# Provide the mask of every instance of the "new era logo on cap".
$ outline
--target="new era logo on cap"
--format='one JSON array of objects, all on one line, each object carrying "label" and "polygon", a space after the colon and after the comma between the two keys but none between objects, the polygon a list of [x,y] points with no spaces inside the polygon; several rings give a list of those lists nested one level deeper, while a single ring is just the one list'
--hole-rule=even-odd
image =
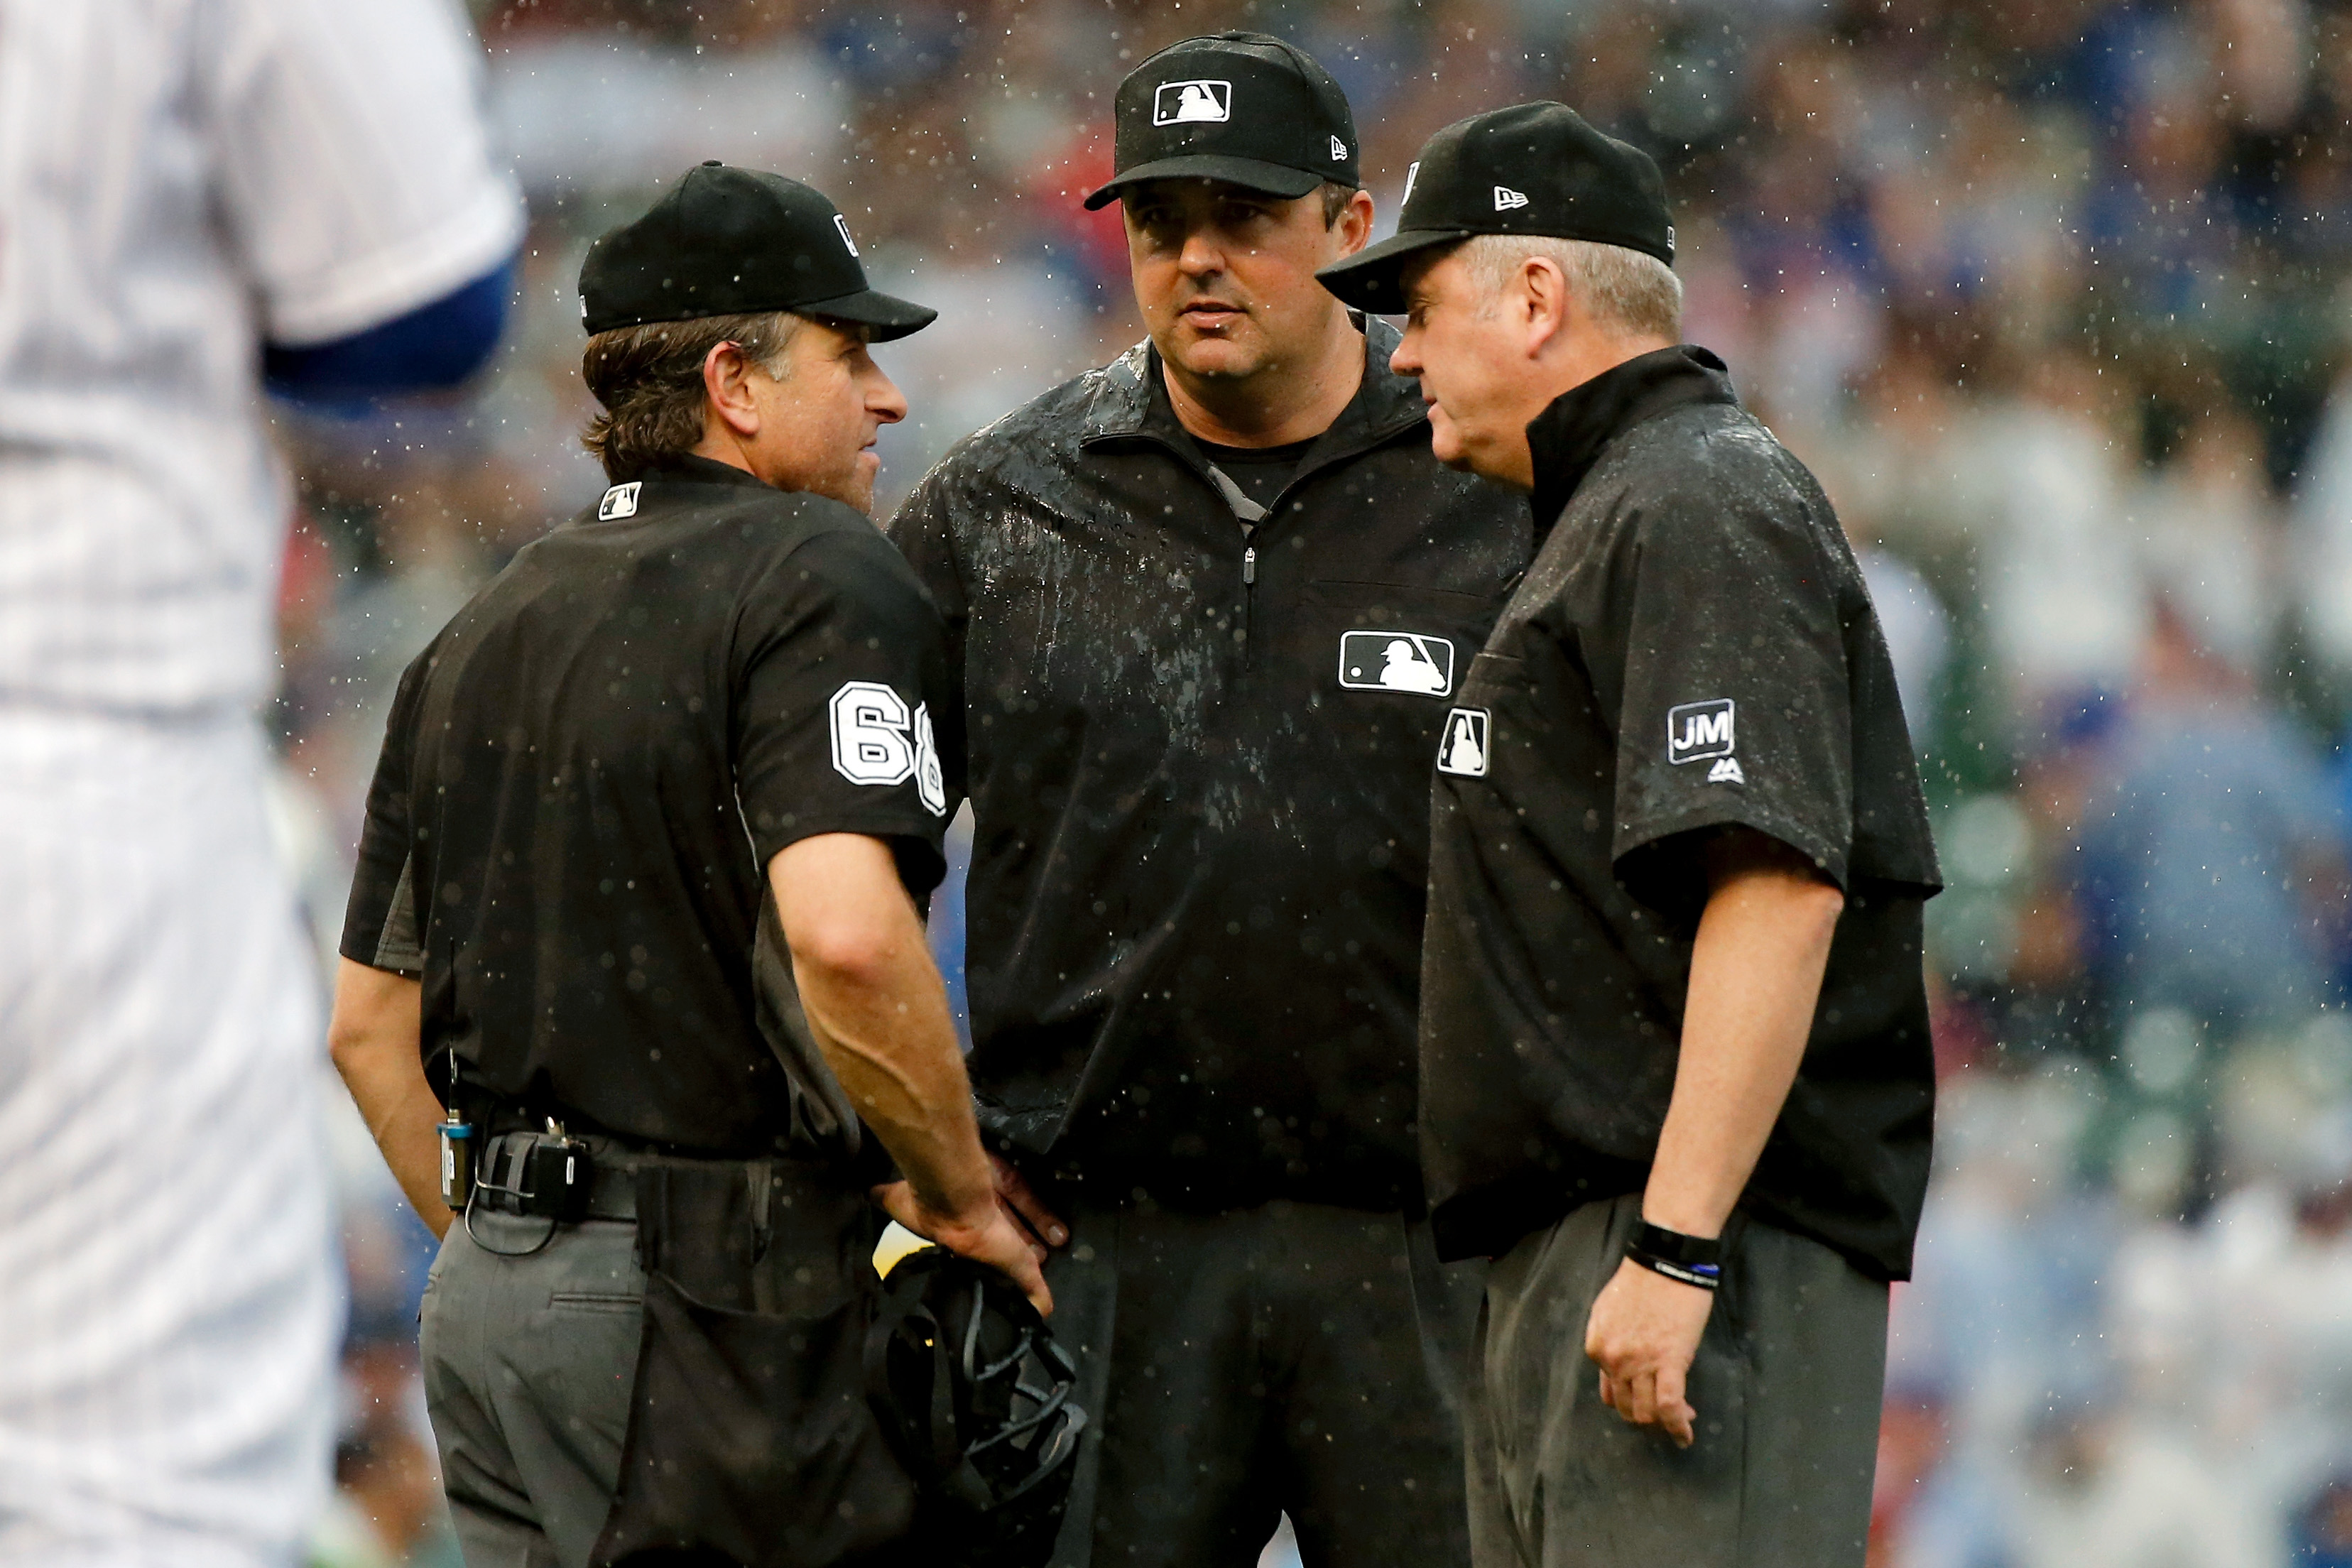
[{"label": "new era logo on cap", "polygon": [[1184,123],[1223,122],[1231,120],[1232,84],[1223,80],[1190,80],[1167,82],[1159,86],[1154,99],[1153,125],[1160,126]]},{"label": "new era logo on cap", "polygon": [[1414,184],[1421,167],[1421,163],[1416,161],[1409,164],[1403,190],[1400,197],[1400,206],[1411,200]]},{"label": "new era logo on cap", "polygon": [[1528,206],[1529,199],[1524,193],[1498,184],[1493,187],[1494,207],[1497,212]]},{"label": "new era logo on cap", "polygon": [[852,237],[845,216],[836,214],[834,218],[835,225],[844,244],[851,256],[855,258],[860,255]]},{"label": "new era logo on cap", "polygon": [[1331,157],[1334,162],[1344,161],[1347,156],[1347,145],[1336,136],[1331,136],[1329,140]]}]

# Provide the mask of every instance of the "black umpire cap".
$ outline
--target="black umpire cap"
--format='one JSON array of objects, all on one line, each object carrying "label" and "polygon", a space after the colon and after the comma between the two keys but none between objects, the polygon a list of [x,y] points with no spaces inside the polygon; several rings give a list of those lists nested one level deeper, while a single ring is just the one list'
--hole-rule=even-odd
[{"label": "black umpire cap", "polygon": [[1121,81],[1115,101],[1115,177],[1085,199],[1089,211],[1107,205],[1127,186],[1156,179],[1190,177],[1217,180],[1286,198],[1305,196],[1327,180],[1354,189],[1360,185],[1359,152],[1351,110],[1339,83],[1306,52],[1281,39],[1261,33],[1226,32],[1183,40],[1147,58]]},{"label": "black umpire cap", "polygon": [[1564,104],[1538,101],[1496,110],[1455,122],[1433,133],[1408,170],[1397,235],[1317,274],[1328,289],[1347,303],[1368,311],[1391,313],[1406,310],[1400,278],[1411,258],[1477,235],[1502,234],[1579,239],[1633,248],[1672,265],[1675,238],[1661,173],[1647,153],[1599,132]]},{"label": "black umpire cap", "polygon": [[712,160],[690,170],[640,218],[606,233],[592,246],[580,274],[583,325],[590,334],[655,322],[779,310],[865,325],[875,342],[901,338],[933,322],[937,311],[870,289],[845,219],[830,200],[808,185],[772,174],[730,167]]}]

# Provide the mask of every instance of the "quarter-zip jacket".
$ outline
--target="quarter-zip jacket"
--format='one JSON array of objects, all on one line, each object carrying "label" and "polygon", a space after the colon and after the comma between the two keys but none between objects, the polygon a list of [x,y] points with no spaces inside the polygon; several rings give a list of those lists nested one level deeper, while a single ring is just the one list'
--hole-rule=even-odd
[{"label": "quarter-zip jacket", "polygon": [[920,484],[889,531],[946,616],[965,721],[940,742],[964,744],[977,830],[968,893],[973,1079],[986,1123],[1032,1166],[1108,1197],[1208,1208],[1292,1196],[1387,1209],[1418,1202],[1414,1042],[1432,765],[1449,700],[1530,553],[1531,530],[1522,500],[1434,462],[1417,388],[1387,370],[1394,330],[1371,321],[1359,393],[1263,512],[1209,464],[1172,414],[1157,354],[1144,343],[961,442]]}]

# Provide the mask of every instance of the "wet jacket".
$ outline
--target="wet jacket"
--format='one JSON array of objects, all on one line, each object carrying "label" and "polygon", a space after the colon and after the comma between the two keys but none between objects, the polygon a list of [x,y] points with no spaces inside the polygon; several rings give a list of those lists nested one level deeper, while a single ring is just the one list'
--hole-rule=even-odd
[{"label": "wet jacket", "polygon": [[986,1123],[1034,1170],[1087,1184],[1094,1196],[1211,1209],[1285,1195],[1385,1209],[1417,1203],[1414,1039],[1432,765],[1449,700],[1529,555],[1532,531],[1523,501],[1434,462],[1418,389],[1386,368],[1395,332],[1371,322],[1362,387],[1263,512],[1210,465],[1173,416],[1157,354],[1145,343],[959,443],[922,482],[890,530],[947,617],[976,829],[968,897],[974,1080]]}]

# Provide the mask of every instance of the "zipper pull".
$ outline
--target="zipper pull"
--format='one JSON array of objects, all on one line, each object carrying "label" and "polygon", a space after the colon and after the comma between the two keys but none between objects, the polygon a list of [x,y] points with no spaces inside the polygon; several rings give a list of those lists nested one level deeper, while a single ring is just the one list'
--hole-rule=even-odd
[{"label": "zipper pull", "polygon": [[1254,546],[1244,549],[1243,580],[1245,585],[1250,585],[1255,584],[1256,552]]}]

